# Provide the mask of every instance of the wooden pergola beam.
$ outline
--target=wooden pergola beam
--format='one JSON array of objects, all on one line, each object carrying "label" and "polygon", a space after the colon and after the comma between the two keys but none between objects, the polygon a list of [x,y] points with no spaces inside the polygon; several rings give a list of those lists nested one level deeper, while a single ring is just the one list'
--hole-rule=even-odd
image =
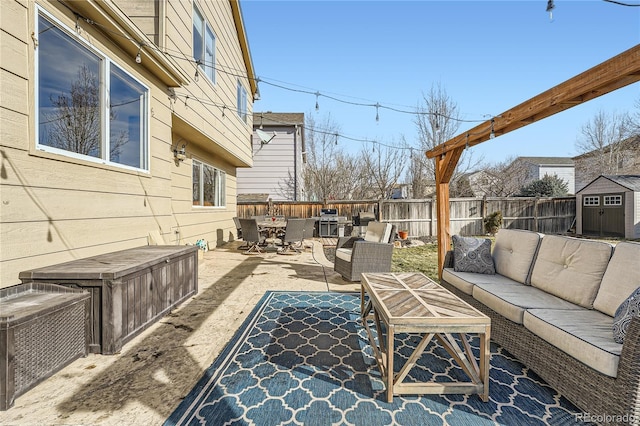
[{"label": "wooden pergola beam", "polygon": [[439,273],[441,277],[446,252],[450,246],[449,215],[449,183],[463,149],[488,141],[492,131],[496,137],[520,128],[623,87],[640,81],[640,43],[630,49],[540,94],[494,117],[426,152],[427,158],[434,158],[436,169],[436,182]]}]

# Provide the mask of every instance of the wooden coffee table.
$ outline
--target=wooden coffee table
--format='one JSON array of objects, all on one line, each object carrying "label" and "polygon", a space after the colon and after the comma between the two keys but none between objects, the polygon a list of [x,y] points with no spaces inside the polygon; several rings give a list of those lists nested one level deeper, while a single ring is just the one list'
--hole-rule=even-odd
[{"label": "wooden coffee table", "polygon": [[[488,402],[490,346],[490,318],[485,315],[421,273],[363,273],[361,285],[361,316],[386,387],[388,402],[392,402],[394,395],[409,394],[445,394],[450,393],[479,394],[483,401]],[[435,382],[405,383],[404,380],[419,359],[428,343],[435,337],[471,380],[467,382]],[[422,335],[422,339],[399,372],[394,373],[394,341],[396,333],[414,333]],[[479,361],[474,355],[465,336],[469,334],[479,334],[480,344]],[[370,326],[376,326],[377,338],[373,334]],[[452,334],[459,334],[459,341],[455,340]]]}]

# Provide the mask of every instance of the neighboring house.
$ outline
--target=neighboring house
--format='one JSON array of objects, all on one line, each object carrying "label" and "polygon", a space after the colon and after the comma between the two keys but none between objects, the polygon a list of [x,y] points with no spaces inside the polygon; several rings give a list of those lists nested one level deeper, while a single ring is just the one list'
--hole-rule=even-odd
[{"label": "neighboring house", "polygon": [[568,186],[568,194],[575,194],[575,179],[574,160],[569,157],[517,157],[508,168],[522,169],[526,176],[522,185],[541,179],[546,175],[552,176],[555,175],[566,182]]},{"label": "neighboring house", "polygon": [[576,194],[576,234],[602,236],[612,236],[630,239],[640,238],[640,174],[638,175],[601,175],[588,184]]},{"label": "neighboring house", "polygon": [[251,166],[252,106],[257,87],[238,0],[221,1],[125,0],[98,1],[4,0],[0,4],[2,47],[0,114],[1,193],[0,232],[0,288],[17,284],[20,271],[155,242],[173,244],[194,243],[201,238],[214,245],[229,239],[236,230],[232,219],[236,212],[236,168]]},{"label": "neighboring house", "polygon": [[297,201],[306,200],[303,183],[303,174],[306,158],[304,136],[304,113],[295,113],[253,112],[253,167],[237,169],[237,195],[245,199],[254,199],[268,193],[267,199]]},{"label": "neighboring house", "polygon": [[597,149],[572,158],[575,162],[576,184],[576,191],[579,191],[596,178],[601,175],[640,174],[640,136],[635,136],[617,143],[605,146],[600,149]]}]

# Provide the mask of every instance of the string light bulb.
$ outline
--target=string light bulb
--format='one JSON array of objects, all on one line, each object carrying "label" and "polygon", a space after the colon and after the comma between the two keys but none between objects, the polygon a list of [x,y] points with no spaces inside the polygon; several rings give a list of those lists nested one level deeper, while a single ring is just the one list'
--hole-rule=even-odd
[{"label": "string light bulb", "polygon": [[201,62],[202,61],[198,60],[196,62],[196,68],[194,77],[194,81],[197,82],[199,81],[199,68],[201,64]]},{"label": "string light bulb", "polygon": [[339,137],[338,133],[335,133],[335,145],[338,145],[338,135]]},{"label": "string light bulb", "polygon": [[260,124],[259,129],[263,129],[263,113],[261,113],[260,116]]},{"label": "string light bulb", "polygon": [[439,132],[440,128],[439,123],[439,117],[437,112],[434,113],[435,119],[435,123],[434,127],[436,132]]},{"label": "string light bulb", "polygon": [[375,118],[376,122],[379,122],[379,105],[380,107],[379,103],[376,103],[375,107],[376,109],[376,116]]},{"label": "string light bulb", "polygon": [[142,62],[141,53],[141,51],[142,45],[140,45],[137,53],[135,58],[135,62],[139,64]]},{"label": "string light bulb", "polygon": [[494,123],[495,119],[493,117],[491,120],[491,125],[490,136],[489,134],[490,139],[494,139],[496,136],[494,130]]},{"label": "string light bulb", "polygon": [[316,98],[315,109],[317,111],[319,111],[319,104],[318,99],[320,95],[320,93],[318,92],[315,93]]},{"label": "string light bulb", "polygon": [[546,11],[549,13],[549,17],[551,22],[553,21],[553,9],[555,8],[554,1],[555,0],[548,0],[547,3]]}]

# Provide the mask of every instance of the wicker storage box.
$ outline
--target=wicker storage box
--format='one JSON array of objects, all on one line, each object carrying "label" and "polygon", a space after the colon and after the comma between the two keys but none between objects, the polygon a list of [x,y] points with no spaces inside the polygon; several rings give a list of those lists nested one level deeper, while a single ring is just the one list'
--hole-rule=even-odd
[{"label": "wicker storage box", "polygon": [[32,388],[79,357],[86,356],[88,350],[90,294],[86,292],[49,283],[25,283],[0,290],[0,369],[2,373],[0,377],[0,410],[6,410],[13,406],[15,398]]},{"label": "wicker storage box", "polygon": [[121,351],[123,345],[146,328],[161,318],[176,306],[197,293],[198,275],[198,248],[194,246],[143,246],[109,253],[21,272],[18,277],[24,282],[46,281],[73,288],[82,288],[91,294],[90,322],[91,326],[89,351],[92,353],[115,354]]}]

